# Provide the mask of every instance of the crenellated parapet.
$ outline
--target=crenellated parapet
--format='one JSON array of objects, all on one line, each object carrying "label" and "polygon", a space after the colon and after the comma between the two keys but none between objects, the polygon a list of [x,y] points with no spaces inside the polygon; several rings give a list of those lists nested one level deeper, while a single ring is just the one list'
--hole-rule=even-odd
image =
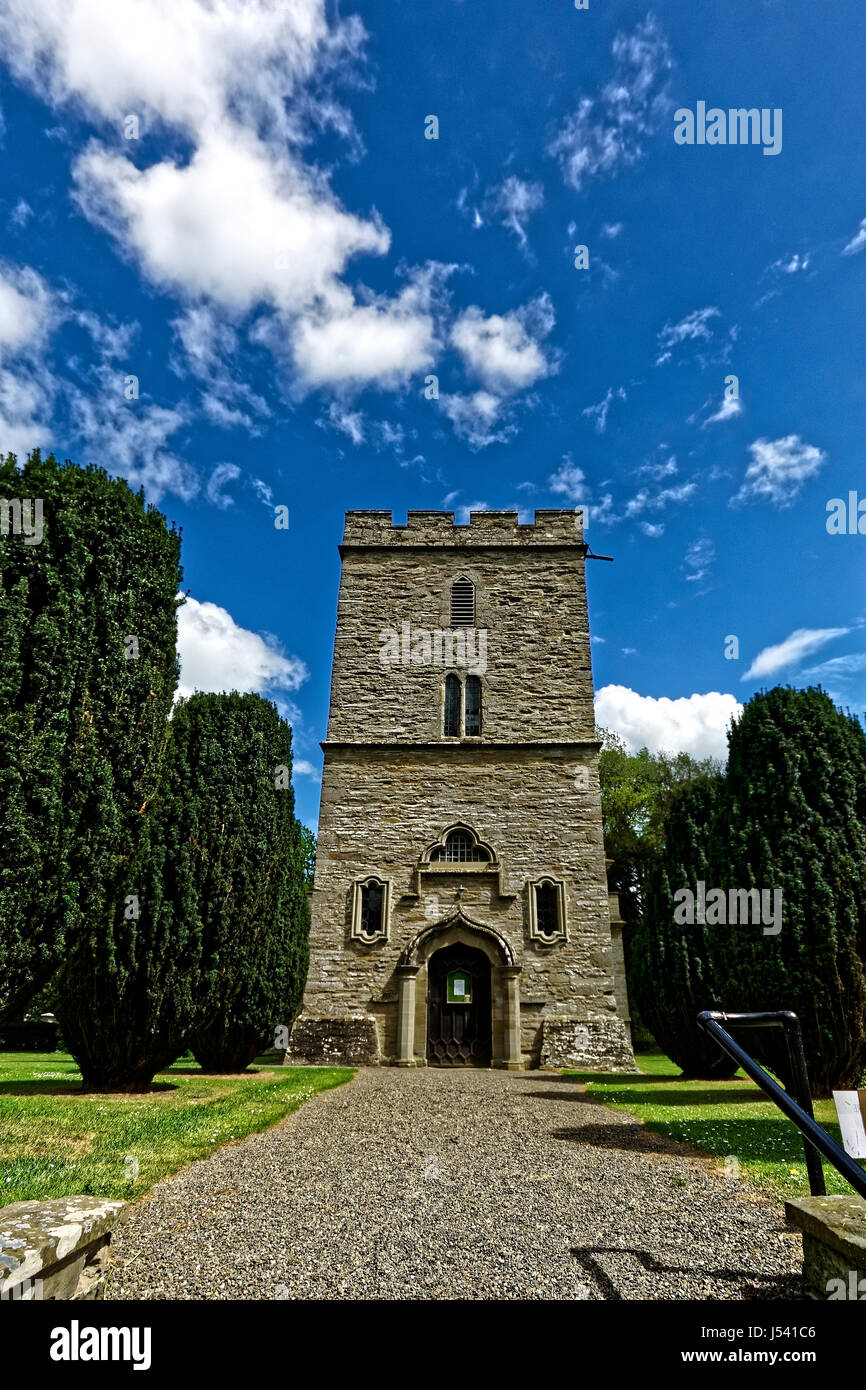
[{"label": "crenellated parapet", "polygon": [[456,524],[454,512],[431,510],[409,510],[406,525],[394,524],[392,511],[350,511],[346,513],[343,547],[421,547],[436,546],[451,547],[474,546],[564,546],[583,547],[583,513],[578,509],[535,510],[532,523],[520,523],[517,510],[479,510],[470,512],[469,525]]}]

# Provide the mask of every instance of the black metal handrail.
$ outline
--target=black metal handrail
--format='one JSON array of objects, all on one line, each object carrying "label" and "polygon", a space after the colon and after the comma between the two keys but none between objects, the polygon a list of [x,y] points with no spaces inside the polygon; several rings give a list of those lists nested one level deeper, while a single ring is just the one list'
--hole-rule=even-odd
[{"label": "black metal handrail", "polygon": [[[697,1023],[747,1074],[798,1128],[803,1136],[805,1157],[812,1195],[825,1195],[826,1190],[820,1154],[828,1160],[861,1197],[866,1198],[866,1172],[826,1132],[814,1119],[799,1017],[792,1011],[730,1014],[717,1011],[703,1011],[698,1016]],[[790,1068],[790,1093],[781,1087],[742,1047],[722,1026],[722,1022],[735,1027],[780,1027],[785,1032]]]}]

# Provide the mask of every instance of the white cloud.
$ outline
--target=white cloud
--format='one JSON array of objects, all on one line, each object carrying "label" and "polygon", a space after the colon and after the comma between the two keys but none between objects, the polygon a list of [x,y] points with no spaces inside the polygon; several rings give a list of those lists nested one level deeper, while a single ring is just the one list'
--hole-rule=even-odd
[{"label": "white cloud", "polygon": [[321,775],[320,770],[316,765],[309,761],[304,759],[293,759],[292,769],[293,775],[308,777],[312,780],[317,782],[321,780]]},{"label": "white cloud", "polygon": [[710,424],[726,422],[742,413],[743,407],[742,401],[739,397],[735,398],[724,396],[717,410],[703,422],[702,429]]},{"label": "white cloud", "polygon": [[586,501],[587,488],[584,471],[572,462],[571,457],[567,455],[557,471],[549,477],[548,482],[551,492],[566,497],[568,501],[578,504]]},{"label": "white cloud", "polygon": [[554,325],[554,314],[549,295],[543,294],[509,314],[485,316],[480,308],[473,305],[461,313],[452,326],[450,340],[463,359],[466,368],[481,380],[481,388],[469,393],[452,393],[440,398],[440,407],[450,420],[458,436],[467,440],[471,448],[478,450],[494,443],[506,442],[516,432],[514,396],[559,369],[556,355],[547,354],[541,344]]},{"label": "white cloud", "polygon": [[526,226],[531,216],[543,206],[544,200],[543,185],[539,182],[528,182],[512,175],[505,179],[502,185],[491,191],[490,200],[492,210],[498,214],[503,225],[514,234],[523,249],[527,246]]},{"label": "white cloud", "polygon": [[780,643],[762,649],[741,679],[744,681],[773,675],[786,668],[797,665],[807,656],[834,639],[849,633],[849,628],[832,628],[830,629],[797,629]]},{"label": "white cloud", "polygon": [[791,275],[808,268],[810,261],[810,254],[793,253],[791,256],[780,258],[770,265],[769,270],[773,272]]},{"label": "white cloud", "polygon": [[[658,480],[675,475],[678,471],[676,456],[671,453],[667,458],[656,462],[651,462],[644,464],[637,470],[639,474],[646,474]],[[668,446],[660,445],[658,452],[663,450]]]},{"label": "white cloud", "polygon": [[222,0],[215,6],[196,0],[69,0],[60,11],[53,0],[5,0],[0,23],[6,58],[18,76],[57,104],[76,101],[119,136],[128,113],[186,131],[195,144],[191,159],[179,165],[168,159],[141,170],[129,159],[94,141],[77,161],[74,172],[82,208],[136,253],[153,280],[242,309],[262,299],[287,307],[310,303],[358,251],[383,252],[389,242],[380,225],[345,214],[321,175],[301,164],[296,153],[311,117],[346,131],[348,118],[330,97],[315,98],[311,86],[321,70],[359,53],[365,32],[356,19],[328,27],[323,0],[296,0],[279,6],[264,0]]},{"label": "white cloud", "polygon": [[226,509],[234,505],[234,499],[224,492],[225,487],[240,476],[241,470],[237,465],[227,462],[216,465],[207,484],[206,493],[208,501],[222,510]]},{"label": "white cloud", "polygon": [[29,205],[25,199],[19,198],[16,203],[9,216],[9,223],[13,226],[20,229],[26,226],[26,224],[34,214],[33,208]]},{"label": "white cloud", "polygon": [[[76,101],[111,130],[116,146],[93,139],[73,165],[76,196],[84,213],[114,237],[121,251],[137,260],[150,281],[189,300],[239,316],[261,306],[271,307],[276,319],[271,335],[258,338],[293,363],[308,386],[374,383],[391,388],[430,362],[434,346],[433,322],[424,299],[423,272],[394,300],[369,296],[359,303],[340,279],[351,258],[361,254],[384,255],[391,237],[375,213],[365,219],[344,210],[320,168],[304,163],[300,153],[311,130],[329,125],[351,137],[352,122],[327,89],[328,73],[360,55],[366,33],[357,18],[328,25],[324,1],[223,0],[213,5],[196,0],[70,0],[61,19],[53,0],[7,0],[0,27],[14,72],[56,103]],[[118,138],[128,112],[188,133],[192,152],[142,167],[126,155],[131,144]],[[217,386],[204,398],[209,417],[221,424],[249,423],[242,402],[228,400]],[[197,327],[187,323],[185,343],[195,361]]]},{"label": "white cloud", "polygon": [[803,671],[804,676],[835,679],[844,678],[866,669],[866,652],[859,652],[835,657]]},{"label": "white cloud", "polygon": [[343,210],[324,185],[287,154],[282,159],[254,135],[231,124],[205,132],[190,162],[181,165],[165,160],[141,171],[128,159],[92,142],[72,168],[79,202],[86,216],[112,233],[122,248],[134,251],[151,281],[190,296],[204,296],[235,311],[245,311],[262,302],[291,313],[310,308],[318,298],[331,299],[336,291],[336,280],[350,258],[360,253],[385,254],[391,237],[378,222],[365,221]]},{"label": "white cloud", "polygon": [[712,541],[707,537],[699,537],[692,541],[687,548],[682,567],[692,572],[686,575],[687,582],[698,582],[704,578],[715,559],[716,552]]},{"label": "white cloud", "polygon": [[356,447],[363,443],[365,438],[365,420],[362,411],[353,411],[336,401],[332,401],[329,407],[326,420],[318,423],[330,425],[334,430],[347,436]]},{"label": "white cloud", "polygon": [[358,385],[375,382],[382,386],[397,386],[432,364],[437,345],[433,319],[416,287],[412,285],[394,299],[359,306],[348,291],[334,295],[322,310],[298,322],[294,340],[294,361],[301,375],[309,385]]},{"label": "white cloud", "polygon": [[816,475],[826,462],[826,454],[819,448],[804,443],[798,435],[790,435],[776,440],[759,439],[748,446],[753,458],[748,466],[740,489],[731,500],[732,504],[754,499],[765,500],[783,508],[791,505],[805,482]]},{"label": "white cloud", "polygon": [[584,408],[581,413],[584,417],[594,418],[595,431],[600,434],[605,432],[610,408],[615,396],[622,400],[626,400],[627,396],[623,387],[618,387],[615,393],[613,388],[609,387],[605,397],[601,402]]},{"label": "white cloud", "polygon": [[70,389],[70,409],[75,431],[86,441],[88,453],[103,461],[114,475],[125,478],[134,491],[143,486],[149,500],[156,504],[166,492],[173,492],[187,502],[196,495],[200,486],[196,470],[169,447],[169,440],[190,421],[188,411],[181,405],[166,409],[143,399],[128,401],[124,398],[124,376],[106,365],[93,373],[98,386],[88,394],[76,387]]},{"label": "white cloud", "polygon": [[253,477],[251,481],[252,488],[259,500],[269,509],[273,506],[273,492],[271,487],[267,483],[260,479]]},{"label": "white cloud", "polygon": [[660,538],[664,532],[664,523],[655,524],[644,521],[639,523],[640,529],[650,538]]},{"label": "white cloud", "polygon": [[506,442],[514,433],[516,427],[507,415],[503,416],[503,400],[498,396],[488,391],[480,390],[467,395],[453,394],[441,397],[439,405],[451,422],[456,434],[467,441],[473,449],[478,450],[494,443]]},{"label": "white cloud", "polygon": [[631,752],[646,746],[650,752],[666,751],[673,752],[684,751],[697,758],[712,756],[724,759],[727,755],[726,731],[732,719],[741,715],[742,706],[732,694],[713,692],[676,698],[642,696],[629,688],[619,685],[609,685],[598,691],[595,702],[596,724],[617,733]]},{"label": "white cloud", "polygon": [[318,61],[357,50],[365,34],[356,19],[329,30],[323,0],[295,0],[278,6],[266,0],[220,0],[219,5],[191,0],[66,0],[61,8],[52,0],[4,0],[0,25],[5,57],[17,75],[34,84],[40,81],[56,104],[76,97],[87,109],[114,123],[131,111],[194,132],[216,125],[231,108],[245,120],[264,124],[275,136],[299,139],[298,119],[287,111],[280,98],[295,95],[313,75]]},{"label": "white cloud", "polygon": [[[234,374],[231,364],[239,354],[239,334],[230,317],[213,305],[200,303],[189,307],[171,324],[184,351],[185,367],[202,386],[202,406],[208,418],[215,424],[224,428],[242,426],[256,434],[256,419],[271,414],[265,400]],[[184,369],[175,365],[175,370],[183,374]]]},{"label": "white cloud", "polygon": [[128,358],[133,342],[139,331],[139,325],[136,321],[128,322],[108,321],[101,319],[92,311],[86,309],[76,311],[73,316],[78,325],[87,331],[98,351],[101,362],[106,363]]},{"label": "white cloud", "polygon": [[302,660],[281,654],[273,638],[260,635],[237,625],[227,610],[215,604],[188,597],[178,610],[178,649],[181,665],[181,673],[178,694],[187,697],[196,690],[208,692],[233,691],[267,694],[274,690],[295,690],[307,680],[309,672]]},{"label": "white cloud", "polygon": [[44,341],[55,319],[53,300],[46,284],[36,272],[29,268],[0,265],[0,361],[24,348],[35,349]]},{"label": "white cloud", "polygon": [[842,251],[841,255],[852,255],[857,254],[863,250],[866,245],[866,218],[862,218],[857,231],[851,239],[845,246]]},{"label": "white cloud", "polygon": [[36,272],[29,268],[0,263],[0,449],[23,459],[34,447],[45,447],[53,440],[49,425],[57,382],[45,366],[43,350],[48,336],[60,318],[60,307],[46,284]]},{"label": "white cloud", "polygon": [[628,518],[636,516],[646,510],[662,510],[671,503],[676,503],[685,501],[692,497],[696,490],[696,484],[692,482],[686,482],[673,487],[663,489],[657,493],[653,494],[646,488],[641,489],[636,495],[627,502],[624,515]]},{"label": "white cloud", "polygon": [[451,341],[463,358],[467,366],[477,375],[488,392],[505,396],[529,387],[555,370],[555,364],[546,357],[539,341],[549,334],[555,322],[551,300],[546,294],[519,309],[505,315],[496,314],[486,317],[478,306],[468,307],[456,320],[451,331]]},{"label": "white cloud", "polygon": [[602,235],[608,239],[616,239],[621,233],[623,229],[623,223],[618,222],[613,224],[604,224],[602,227]]},{"label": "white cloud", "polygon": [[672,357],[669,349],[685,341],[696,340],[705,340],[712,337],[711,320],[720,315],[720,310],[712,305],[699,310],[695,310],[674,324],[667,323],[657,336],[663,350],[655,364],[660,365]]},{"label": "white cloud", "polygon": [[590,179],[602,176],[611,177],[642,158],[646,138],[657,126],[668,105],[667,76],[672,66],[670,49],[654,18],[651,14],[630,33],[618,32],[613,43],[614,75],[595,97],[581,96],[575,111],[568,116],[549,145],[547,152],[558,159],[566,183],[578,191]]}]

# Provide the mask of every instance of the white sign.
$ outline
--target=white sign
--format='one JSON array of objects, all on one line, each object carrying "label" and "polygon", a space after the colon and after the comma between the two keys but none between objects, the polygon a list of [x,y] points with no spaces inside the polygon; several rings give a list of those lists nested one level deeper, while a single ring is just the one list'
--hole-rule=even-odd
[{"label": "white sign", "polygon": [[866,1092],[833,1090],[833,1097],[841,1130],[844,1149],[851,1157],[861,1159],[866,1157],[866,1124],[864,1124],[864,1106],[866,1106]]},{"label": "white sign", "polygon": [[453,992],[455,996],[465,996],[465,980],[459,979],[455,979],[453,982]]}]

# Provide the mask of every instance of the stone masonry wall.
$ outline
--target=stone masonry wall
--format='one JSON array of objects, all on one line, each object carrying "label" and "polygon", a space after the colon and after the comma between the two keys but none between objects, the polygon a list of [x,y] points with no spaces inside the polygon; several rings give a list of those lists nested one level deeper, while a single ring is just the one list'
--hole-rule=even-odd
[{"label": "stone masonry wall", "polygon": [[[371,1010],[380,1018],[384,1056],[394,1056],[396,985],[394,973],[401,951],[424,926],[446,918],[457,907],[457,885],[464,887],[459,902],[466,917],[494,926],[511,944],[521,971],[523,1049],[528,1059],[537,1050],[540,1022],[554,1014],[579,1019],[615,1013],[610,929],[599,806],[595,745],[581,749],[508,749],[404,750],[342,748],[329,753],[324,776],[306,1007],[319,1016],[343,1017]],[[448,865],[439,873],[424,872],[420,897],[412,898],[415,865],[447,826],[459,820],[470,824],[493,848],[502,867],[506,897],[500,897],[497,875]],[[373,873],[392,880],[391,940],[370,945],[350,940],[352,881]],[[549,945],[529,940],[526,882],[545,874],[565,879],[568,941]],[[575,787],[575,768],[585,765],[590,781],[586,792]]]},{"label": "stone masonry wall", "polygon": [[[384,630],[400,631],[404,619],[415,629],[450,629],[450,582],[464,575],[476,585],[476,628],[487,631],[487,670],[482,676],[485,737],[499,741],[595,738],[582,539],[577,516],[565,512],[567,544],[560,538],[545,547],[537,541],[521,546],[448,547],[404,541],[367,550],[344,544],[328,741],[441,741],[444,668],[428,665],[383,665],[379,658]],[[471,529],[449,526],[452,534]]]},{"label": "stone masonry wall", "polygon": [[[454,527],[451,513],[410,513],[407,527],[393,527],[389,512],[347,514],[312,913],[310,970],[299,1036],[323,1037],[304,1020],[376,1020],[380,1061],[394,1060],[397,1050],[397,962],[417,932],[460,911],[467,920],[491,927],[509,943],[520,972],[521,1047],[525,1064],[539,1064],[553,1023],[583,1025],[587,1062],[628,1063],[630,1052],[617,1016],[598,778],[583,546],[578,514],[538,511],[535,526],[519,525],[513,513],[473,513],[470,527]],[[442,716],[445,669],[431,664],[383,664],[380,660],[383,630],[450,628],[450,583],[465,575],[476,585],[476,629],[487,630],[487,669],[482,674],[483,723],[480,739],[443,738]],[[351,939],[352,883],[373,873],[391,881],[390,936],[386,942],[366,943]],[[467,823],[493,849],[498,870],[452,865],[416,872],[424,852],[455,822]],[[529,882],[545,874],[565,883],[568,940],[547,944],[529,939]],[[417,1018],[424,1022],[424,969],[418,980]],[[423,1061],[423,1026],[416,1031],[416,1052]]]}]

